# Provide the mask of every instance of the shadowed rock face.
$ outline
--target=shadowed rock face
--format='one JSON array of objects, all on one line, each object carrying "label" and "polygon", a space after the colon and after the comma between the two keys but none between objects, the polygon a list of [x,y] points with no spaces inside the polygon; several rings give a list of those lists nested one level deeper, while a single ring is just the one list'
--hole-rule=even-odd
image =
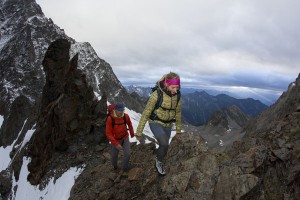
[{"label": "shadowed rock face", "polygon": [[[47,50],[43,63],[46,76],[46,83],[43,90],[40,113],[35,132],[29,144],[29,154],[32,160],[28,167],[30,173],[27,179],[34,185],[38,184],[47,170],[48,163],[56,152],[63,152],[68,150],[70,146],[76,144],[81,140],[86,139],[96,134],[100,135],[100,127],[102,127],[102,134],[104,133],[103,126],[105,121],[106,111],[106,100],[104,97],[101,102],[97,102],[92,89],[87,83],[85,75],[81,71],[77,69],[77,55],[69,62],[69,55],[70,43],[64,39],[59,39],[52,43]],[[105,141],[104,134],[100,140]]]},{"label": "shadowed rock face", "polygon": [[5,147],[13,143],[13,142],[17,137],[19,133],[22,129],[25,123],[24,121],[28,118],[28,114],[33,107],[32,103],[28,100],[28,98],[22,95],[21,95],[14,100],[11,106],[10,113],[10,114],[4,121],[0,131],[0,146],[4,146]]},{"label": "shadowed rock face", "polygon": [[244,130],[246,134],[244,138],[240,141],[235,142],[231,148],[226,152],[232,157],[232,164],[240,166],[243,172],[254,174],[260,178],[260,182],[246,195],[242,199],[298,199],[300,194],[300,107],[300,73],[295,82],[290,84],[288,91],[284,92],[277,102],[271,107],[262,113],[250,123],[247,126]]}]

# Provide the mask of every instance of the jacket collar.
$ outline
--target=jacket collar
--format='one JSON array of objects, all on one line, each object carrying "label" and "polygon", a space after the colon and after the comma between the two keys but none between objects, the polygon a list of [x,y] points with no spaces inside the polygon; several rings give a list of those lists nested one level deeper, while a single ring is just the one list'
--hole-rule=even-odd
[{"label": "jacket collar", "polygon": [[111,115],[115,118],[123,118],[125,114],[124,111],[121,117],[118,117],[116,114],[115,110],[114,109]]}]

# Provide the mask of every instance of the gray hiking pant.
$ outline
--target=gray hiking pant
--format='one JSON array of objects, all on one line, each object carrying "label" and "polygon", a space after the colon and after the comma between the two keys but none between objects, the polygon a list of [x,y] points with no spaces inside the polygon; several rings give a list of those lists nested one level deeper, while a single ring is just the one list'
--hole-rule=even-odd
[{"label": "gray hiking pant", "polygon": [[155,137],[158,142],[159,146],[157,150],[157,157],[158,161],[163,162],[168,150],[169,145],[169,141],[171,134],[171,127],[164,127],[160,124],[156,123],[149,123],[150,128]]},{"label": "gray hiking pant", "polygon": [[[123,148],[124,155],[122,163],[122,168],[125,172],[126,171],[129,169],[129,163],[131,151],[130,146],[129,137],[125,138],[127,139],[121,140],[120,139],[119,143]],[[119,150],[114,147],[116,146],[112,145],[111,156],[111,160],[113,167],[117,167],[118,158]]]}]

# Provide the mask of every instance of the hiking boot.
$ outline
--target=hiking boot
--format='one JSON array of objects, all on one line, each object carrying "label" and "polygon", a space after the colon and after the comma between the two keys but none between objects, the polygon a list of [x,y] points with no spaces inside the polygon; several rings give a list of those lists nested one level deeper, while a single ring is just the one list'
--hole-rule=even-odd
[{"label": "hiking boot", "polygon": [[155,166],[157,171],[160,176],[164,176],[166,173],[164,164],[156,159],[156,161]]}]

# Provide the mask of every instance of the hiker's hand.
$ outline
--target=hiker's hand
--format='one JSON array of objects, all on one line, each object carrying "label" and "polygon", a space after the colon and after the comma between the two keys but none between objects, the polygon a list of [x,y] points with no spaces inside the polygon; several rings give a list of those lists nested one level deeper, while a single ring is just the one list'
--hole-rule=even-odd
[{"label": "hiker's hand", "polygon": [[116,147],[119,151],[123,151],[123,149],[121,145],[119,144],[117,144]]},{"label": "hiker's hand", "polygon": [[142,137],[135,135],[137,136],[135,136],[138,141],[141,142],[142,138]]},{"label": "hiker's hand", "polygon": [[181,142],[182,141],[181,137],[181,133],[176,133],[175,136],[174,136],[177,141]]}]

